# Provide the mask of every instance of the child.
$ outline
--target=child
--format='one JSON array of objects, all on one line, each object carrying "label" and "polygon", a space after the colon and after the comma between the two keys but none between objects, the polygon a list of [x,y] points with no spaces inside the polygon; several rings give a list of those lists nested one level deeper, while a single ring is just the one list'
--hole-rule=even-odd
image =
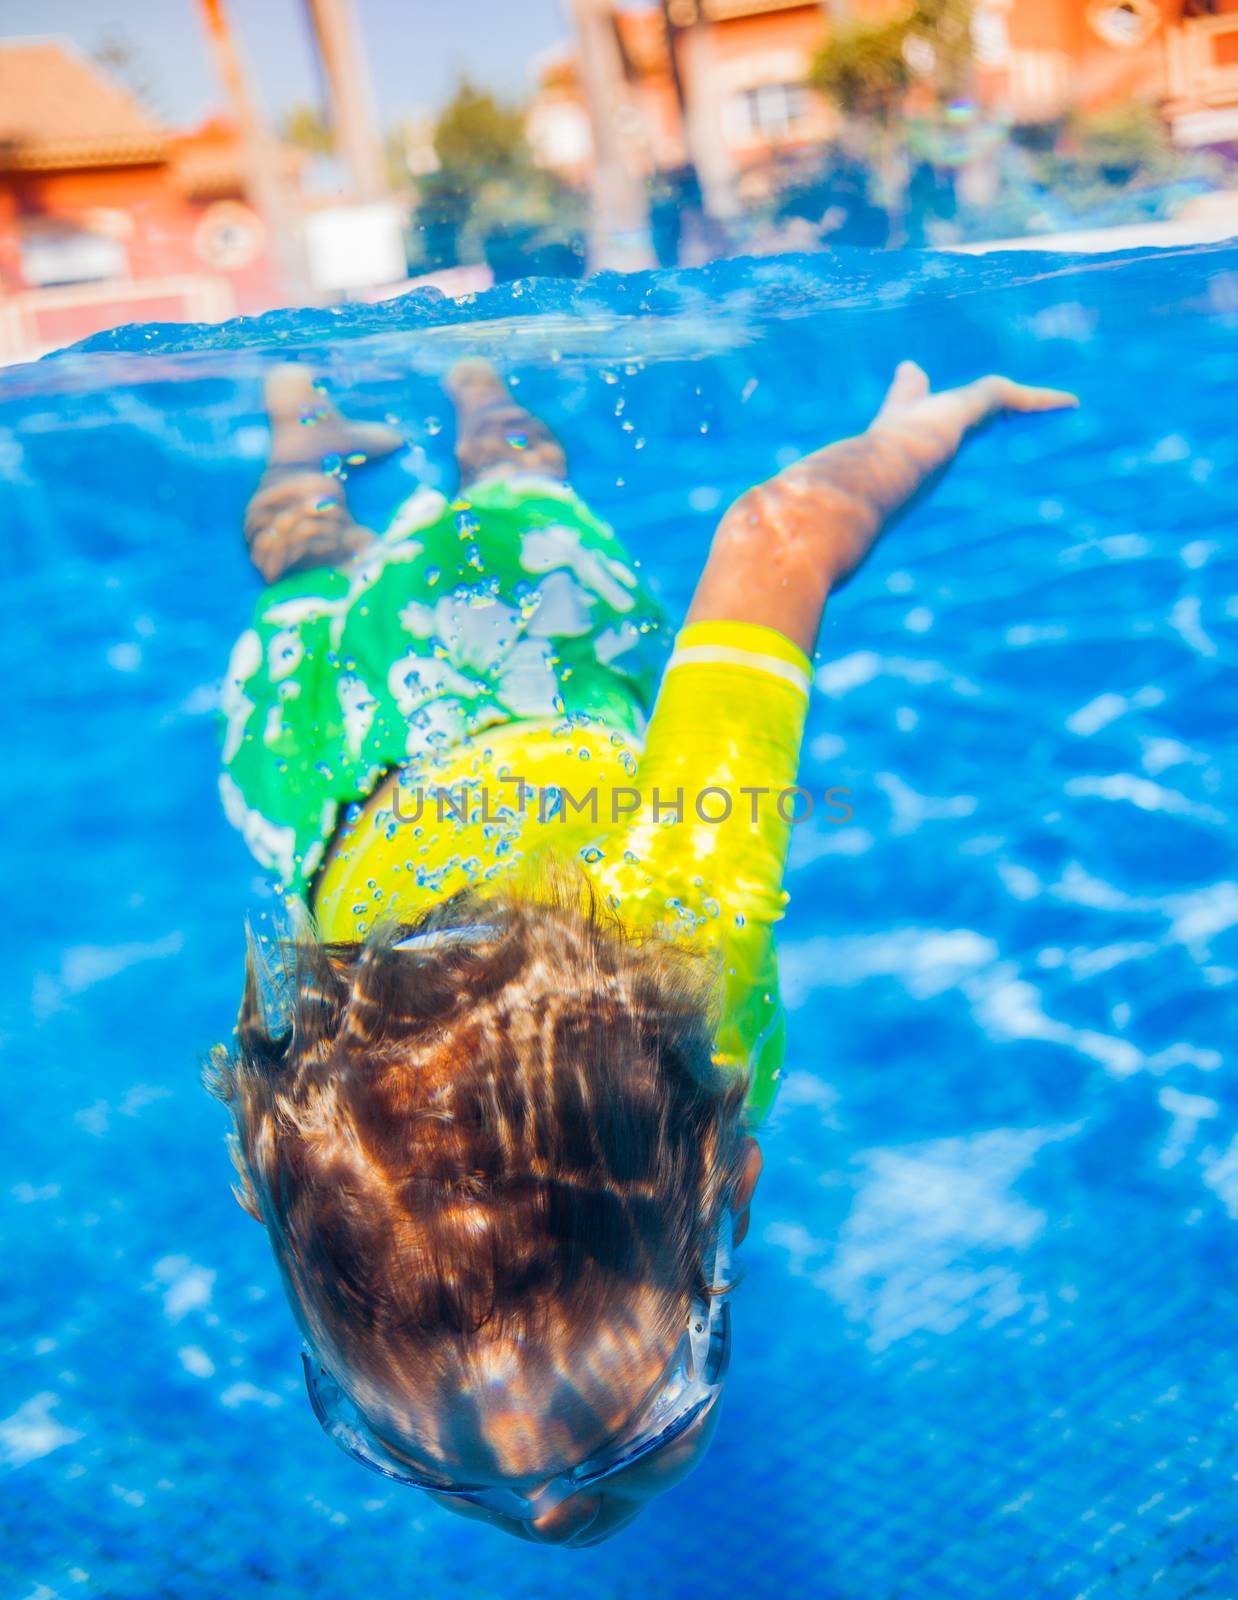
[{"label": "child", "polygon": [[235,1053],[216,1052],[213,1087],[233,1107],[240,1204],[266,1226],[305,1344],[306,1383],[323,1428],[364,1464],[522,1537],[577,1546],[601,1542],[697,1463],[716,1427],[729,1347],[729,1248],[742,1240],[762,1161],[751,1131],[771,1104],[784,1050],[773,940],[791,820],[809,801],[794,785],[814,641],[827,596],[850,578],[892,516],[953,457],[967,432],[999,413],[1071,406],[1074,397],[993,377],[935,395],[920,368],[903,362],[873,425],[746,492],[722,517],[690,609],[665,663],[666,621],[617,540],[568,487],[563,450],[482,362],[462,363],[447,380],[458,415],[459,500],[417,492],[378,537],[353,521],[336,466],[392,451],[394,435],[343,420],[296,366],[270,376],[271,462],[244,524],[253,559],[269,585],[233,655],[225,686],[224,806],[256,855],[312,913],[274,971],[252,939]]}]

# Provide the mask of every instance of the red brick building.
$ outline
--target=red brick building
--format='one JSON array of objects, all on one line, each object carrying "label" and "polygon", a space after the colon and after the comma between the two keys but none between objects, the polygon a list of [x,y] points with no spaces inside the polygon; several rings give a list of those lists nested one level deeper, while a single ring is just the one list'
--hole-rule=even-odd
[{"label": "red brick building", "polygon": [[162,127],[101,71],[61,42],[33,41],[0,44],[0,362],[25,359],[120,322],[143,320],[211,320],[268,309],[280,298],[261,219],[245,201],[241,150],[228,124],[213,120],[192,133],[173,133]]},{"label": "red brick building", "polygon": [[[728,160],[741,176],[750,172],[756,182],[772,156],[817,144],[832,133],[836,120],[828,105],[805,85],[811,60],[825,39],[827,24],[822,6],[814,0],[672,0],[668,9],[616,10],[614,17],[632,118],[639,121],[639,133],[627,141],[642,176],[683,165],[687,145],[678,94],[706,108],[713,124],[709,136],[723,143]],[[575,183],[587,180],[592,154],[589,128],[574,55],[565,53],[548,62],[529,117],[529,139],[540,162]],[[678,81],[670,68],[673,37]]]},{"label": "red brick building", "polygon": [[1238,142],[1238,0],[978,0],[975,34],[981,94],[1020,121],[1044,120],[1076,105],[1088,111],[1136,98],[1160,107],[1178,143],[1185,146]]},{"label": "red brick building", "polygon": [[[977,94],[982,103],[1017,122],[1049,121],[1074,108],[1091,110],[1137,98],[1159,107],[1180,145],[1238,144],[1238,0],[975,0],[973,31]],[[668,0],[667,6],[614,10],[614,24],[624,63],[626,115],[639,129],[626,142],[642,175],[684,161],[684,132],[675,77],[689,102],[705,102],[712,129],[702,145],[720,149],[742,192],[758,190],[773,160],[830,137],[837,123],[832,109],[807,86],[814,55],[829,34],[830,7],[801,0]],[[587,180],[592,156],[589,127],[574,56],[568,52],[547,63],[530,116],[529,136],[540,161],[572,181]],[[853,17],[873,17],[899,10],[899,0],[850,0]]]}]

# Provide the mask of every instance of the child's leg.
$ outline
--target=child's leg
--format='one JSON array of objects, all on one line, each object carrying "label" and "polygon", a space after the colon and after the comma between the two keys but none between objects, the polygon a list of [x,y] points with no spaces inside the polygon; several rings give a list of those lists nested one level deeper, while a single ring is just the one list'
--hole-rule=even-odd
[{"label": "child's leg", "polygon": [[[473,358],[454,365],[443,384],[455,405],[461,497],[473,507],[462,543],[458,511],[454,506],[445,549],[432,557],[460,594],[475,589],[481,575],[499,602],[496,619],[520,611],[514,636],[506,619],[495,625],[509,642],[499,648],[489,678],[499,702],[511,714],[540,718],[562,714],[596,720],[618,732],[637,733],[647,718],[666,656],[669,633],[658,600],[641,584],[636,564],[613,529],[596,518],[568,483],[566,453],[549,426],[519,405],[489,362]],[[472,630],[484,626],[485,610],[471,612]]]},{"label": "child's leg", "polygon": [[265,398],[272,429],[272,441],[266,474],[245,510],[244,533],[252,560],[268,584],[287,574],[320,566],[340,565],[372,543],[373,534],[352,520],[341,479],[322,470],[325,456],[359,453],[371,458],[389,454],[402,443],[398,433],[382,425],[349,422],[315,389],[310,371],[303,366],[285,365],[275,368],[266,379]]},{"label": "child's leg", "polygon": [[563,448],[547,425],[519,405],[488,361],[472,358],[455,364],[444,383],[458,413],[456,450],[462,490],[486,479],[520,474],[565,480],[568,472]]}]

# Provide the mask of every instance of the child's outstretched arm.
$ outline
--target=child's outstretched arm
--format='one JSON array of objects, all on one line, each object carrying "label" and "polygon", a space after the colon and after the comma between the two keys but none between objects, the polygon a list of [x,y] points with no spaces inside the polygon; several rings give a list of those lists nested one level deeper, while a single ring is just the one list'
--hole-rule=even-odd
[{"label": "child's outstretched arm", "polygon": [[876,418],[864,433],[818,450],[744,494],[728,509],[719,525],[688,613],[688,622],[739,621],[775,628],[811,656],[826,599],[859,568],[889,522],[921,489],[950,464],[968,434],[1003,413],[1047,411],[1078,405],[1075,396],[1064,391],[1023,385],[1002,376],[987,376],[960,387],[933,394],[926,373],[912,362],[902,362]]}]

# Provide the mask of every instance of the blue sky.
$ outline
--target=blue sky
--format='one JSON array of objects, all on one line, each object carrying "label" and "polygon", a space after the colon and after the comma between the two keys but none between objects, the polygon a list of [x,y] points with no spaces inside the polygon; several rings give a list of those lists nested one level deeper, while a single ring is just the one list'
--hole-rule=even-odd
[{"label": "blue sky", "polygon": [[[561,0],[355,0],[383,123],[420,111],[432,111],[448,97],[457,78],[464,72],[483,84],[515,97],[532,86],[533,58],[570,34]],[[0,39],[26,35],[66,37],[88,54],[107,38],[121,38],[134,49],[152,89],[153,108],[166,120],[179,126],[194,123],[220,105],[222,99],[206,49],[196,0],[4,0],[0,10]],[[276,118],[292,104],[318,98],[314,63],[308,47],[304,0],[229,0],[228,13],[243,39],[250,65],[268,114]]]}]

